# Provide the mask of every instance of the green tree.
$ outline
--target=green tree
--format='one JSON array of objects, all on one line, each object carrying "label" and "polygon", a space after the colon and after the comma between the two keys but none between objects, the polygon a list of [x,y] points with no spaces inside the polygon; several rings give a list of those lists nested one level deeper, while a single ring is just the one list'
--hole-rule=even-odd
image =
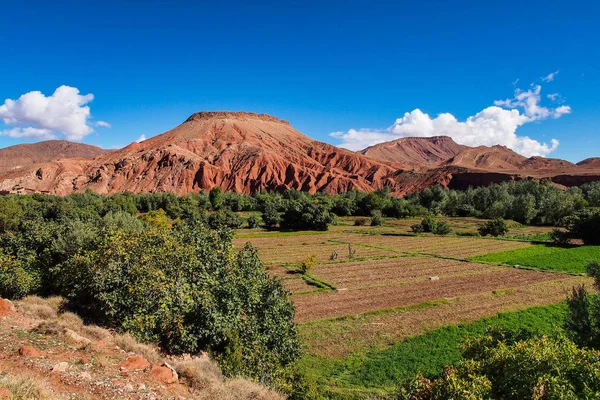
[{"label": "green tree", "polygon": [[213,210],[219,210],[223,204],[224,199],[221,187],[217,186],[210,190],[209,194],[209,198],[211,206]]},{"label": "green tree", "polygon": [[504,220],[500,218],[496,218],[495,220],[489,221],[483,225],[478,228],[479,233],[483,236],[489,235],[494,237],[503,236],[507,233],[509,229]]},{"label": "green tree", "polygon": [[213,352],[226,374],[251,376],[268,384],[297,359],[299,352],[299,344],[294,323],[294,309],[288,293],[279,281],[269,276],[254,249],[248,244],[238,253],[233,252],[230,230],[210,230],[201,225],[178,224],[171,230],[156,228],[132,234],[109,233],[102,238],[97,249],[73,256],[54,276],[62,294],[80,311],[117,329],[131,332],[141,340],[159,343],[164,350],[173,353],[193,353],[203,350]]}]

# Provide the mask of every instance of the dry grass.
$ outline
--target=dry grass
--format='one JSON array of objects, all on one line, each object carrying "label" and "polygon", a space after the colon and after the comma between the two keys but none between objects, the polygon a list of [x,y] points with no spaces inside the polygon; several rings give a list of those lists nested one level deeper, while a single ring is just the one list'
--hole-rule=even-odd
[{"label": "dry grass", "polygon": [[81,330],[82,335],[90,339],[95,340],[101,340],[107,342],[112,340],[112,336],[110,332],[106,329],[99,327],[95,325],[84,325]]},{"label": "dry grass", "polygon": [[60,314],[58,319],[65,328],[70,329],[80,334],[84,326],[83,322],[79,316],[71,312],[67,312]]},{"label": "dry grass", "polygon": [[225,387],[229,393],[229,397],[225,397],[234,400],[283,400],[285,397],[254,382],[244,379],[235,379],[225,383]]},{"label": "dry grass", "polygon": [[66,332],[66,327],[57,319],[43,321],[36,326],[33,330],[35,332],[41,334],[55,336],[63,336]]},{"label": "dry grass", "polygon": [[0,376],[0,388],[7,388],[11,393],[11,400],[35,400],[39,399],[44,400],[48,400],[57,399],[57,397],[52,396],[49,391],[47,382],[38,378],[21,373],[17,376],[7,375]]},{"label": "dry grass", "polygon": [[113,337],[114,344],[118,346],[122,349],[128,352],[132,352],[143,356],[147,360],[152,363],[157,364],[163,362],[163,359],[158,352],[154,348],[149,345],[144,344],[140,343],[131,335],[126,333],[127,334],[118,334]]},{"label": "dry grass", "polygon": [[18,311],[33,318],[45,320],[55,318],[57,317],[58,313],[64,305],[65,301],[63,298],[59,297],[42,298],[37,296],[28,296],[19,301],[15,302]]},{"label": "dry grass", "polygon": [[111,368],[114,364],[113,360],[105,354],[101,353],[96,353],[92,358],[91,362],[93,367],[97,370],[105,370]]},{"label": "dry grass", "polygon": [[201,400],[276,400],[285,399],[281,395],[254,382],[241,378],[230,380],[224,380],[219,367],[215,362],[207,358],[195,358],[197,359],[175,362],[174,366],[179,376],[194,392],[194,399]]},{"label": "dry grass", "polygon": [[220,369],[216,363],[207,358],[200,358],[198,359],[175,362],[174,366],[179,376],[184,379],[189,386],[198,390],[204,390],[218,383],[222,383],[223,377]]}]

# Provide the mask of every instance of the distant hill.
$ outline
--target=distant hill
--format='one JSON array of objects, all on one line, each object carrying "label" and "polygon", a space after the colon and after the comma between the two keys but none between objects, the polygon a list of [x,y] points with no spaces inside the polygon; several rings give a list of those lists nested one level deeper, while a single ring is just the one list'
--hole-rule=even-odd
[{"label": "distant hill", "polygon": [[402,138],[372,146],[360,151],[360,153],[369,157],[388,163],[396,163],[405,167],[429,167],[438,166],[459,154],[468,147],[455,143],[450,137],[443,136],[425,138],[417,137]]},{"label": "distant hill", "polygon": [[29,144],[21,144],[0,149],[0,172],[18,171],[36,164],[42,164],[51,161],[68,158],[92,158],[105,153],[108,151],[95,146],[61,140],[53,140]]},{"label": "distant hill", "polygon": [[219,186],[228,191],[251,193],[267,190],[280,191],[291,188],[312,193],[320,192],[337,193],[352,190],[371,191],[387,186],[397,196],[437,184],[458,189],[532,177],[548,179],[563,186],[572,186],[600,179],[600,159],[588,159],[577,165],[562,160],[539,157],[527,158],[503,146],[471,147],[457,144],[450,137],[404,138],[372,146],[360,152],[353,152],[311,139],[295,129],[286,121],[264,114],[224,111],[195,113],[176,128],[139,143],[134,143],[122,149],[108,152],[92,146],[55,141],[2,149],[10,156],[5,157],[0,153],[4,169],[0,171],[0,192],[29,193],[39,192],[64,195],[89,189],[99,193],[142,192],[173,192],[179,194],[197,192]]}]

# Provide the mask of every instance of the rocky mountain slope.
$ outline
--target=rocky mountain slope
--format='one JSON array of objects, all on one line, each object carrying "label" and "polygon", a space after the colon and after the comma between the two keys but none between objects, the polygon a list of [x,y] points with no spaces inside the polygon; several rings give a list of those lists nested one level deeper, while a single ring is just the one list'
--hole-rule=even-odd
[{"label": "rocky mountain slope", "polygon": [[284,400],[283,396],[253,382],[243,379],[224,379],[217,364],[206,355],[169,357],[164,356],[151,346],[139,343],[129,335],[119,335],[97,326],[85,325],[79,317],[73,313],[60,311],[62,299],[57,297],[44,299],[32,295],[14,303],[0,298],[0,398],[17,399],[67,400],[74,399],[130,399],[147,400],[170,399],[206,400],[223,399],[256,400]]},{"label": "rocky mountain slope", "polygon": [[108,152],[108,151],[95,146],[61,140],[52,140],[30,144],[21,144],[0,149],[0,173],[5,172],[22,170],[33,165],[46,163],[47,162],[67,158],[85,158],[89,159]]},{"label": "rocky mountain slope", "polygon": [[140,143],[134,143],[120,150],[111,152],[91,160],[59,160],[25,172],[5,174],[0,185],[0,190],[15,192],[31,192],[38,191],[61,195],[90,189],[100,193],[169,191],[181,194],[209,189],[220,185],[224,190],[249,193],[265,189],[274,190],[293,188],[313,193],[318,191],[337,192],[355,189],[368,191],[385,185],[396,186],[389,177],[394,171],[393,167],[353,152],[313,140],[292,128],[289,123],[270,116],[250,113],[216,112],[195,113],[175,129]]},{"label": "rocky mountain slope", "polygon": [[372,146],[358,153],[313,140],[291,127],[289,123],[268,115],[242,112],[203,112],[194,114],[178,127],[140,143],[134,143],[122,149],[104,153],[92,158],[67,158],[0,172],[0,193],[29,193],[38,192],[62,195],[89,190],[101,193],[170,191],[181,195],[220,186],[227,191],[251,193],[263,190],[281,190],[292,188],[313,193],[320,191],[335,193],[354,189],[370,191],[386,186],[399,195],[436,184],[454,188],[461,188],[530,177],[551,179],[561,185],[570,186],[600,179],[600,168],[596,160],[587,160],[578,165],[565,161],[538,157],[526,158],[503,146],[473,148],[457,144],[450,137],[405,138]]}]

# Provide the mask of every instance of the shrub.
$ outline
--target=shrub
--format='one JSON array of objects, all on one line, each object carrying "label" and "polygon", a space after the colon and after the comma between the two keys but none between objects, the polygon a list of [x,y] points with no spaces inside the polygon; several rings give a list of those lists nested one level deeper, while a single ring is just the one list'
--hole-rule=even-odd
[{"label": "shrub", "polygon": [[432,231],[434,234],[439,235],[446,235],[450,233],[451,231],[450,224],[447,223],[442,221],[438,221]]},{"label": "shrub", "polygon": [[433,216],[429,215],[424,218],[421,223],[422,229],[423,227],[423,232],[433,232],[437,224],[437,222]]},{"label": "shrub", "polygon": [[30,294],[35,293],[41,283],[37,274],[28,272],[23,266],[23,263],[19,260],[11,256],[4,254],[0,249],[0,297],[12,299],[18,299]]},{"label": "shrub", "polygon": [[248,229],[252,229],[260,227],[259,226],[259,220],[257,217],[253,216],[249,216],[247,219],[247,225]]},{"label": "shrub", "polygon": [[571,234],[568,232],[558,229],[553,229],[549,235],[550,240],[554,243],[560,245],[566,245],[570,243],[571,239]]},{"label": "shrub", "polygon": [[489,221],[483,225],[478,228],[478,232],[483,236],[489,235],[494,237],[503,236],[508,232],[508,228],[504,220],[497,217],[496,219]]},{"label": "shrub", "polygon": [[[593,348],[600,349],[600,296],[597,294],[589,294],[583,285],[573,287],[571,295],[567,299],[567,303],[569,310],[565,323],[565,328],[571,339],[581,346],[588,346]],[[594,286],[596,290],[600,290],[600,264],[595,261],[587,265],[586,269],[589,276],[594,277]]]},{"label": "shrub", "polygon": [[[165,211],[161,207],[161,209],[151,211],[141,217],[145,222],[153,226],[162,228],[166,228],[170,227],[167,216]],[[107,222],[111,223],[111,218],[109,218]]]},{"label": "shrub", "polygon": [[272,375],[298,358],[299,346],[296,328],[293,323],[294,309],[287,292],[279,281],[269,276],[262,264],[255,249],[248,244],[238,253],[233,252],[231,230],[209,230],[201,225],[178,224],[171,230],[150,230],[132,234],[107,233],[96,250],[74,256],[57,271],[55,278],[58,286],[73,306],[85,314],[119,330],[128,331],[141,341],[157,343],[166,351],[172,353],[195,353],[203,350],[212,352],[227,375],[243,375],[258,378]]},{"label": "shrub", "polygon": [[365,226],[367,222],[367,219],[365,218],[356,218],[354,221],[354,226]]},{"label": "shrub", "polygon": [[579,238],[583,240],[584,244],[589,245],[600,245],[600,212],[591,212],[593,213],[586,212],[571,218],[568,228],[570,232],[575,238]]},{"label": "shrub", "polygon": [[281,214],[278,210],[276,206],[271,202],[267,202],[264,206],[262,210],[262,219],[264,223],[267,228],[275,228],[281,221]]},{"label": "shrub", "polygon": [[280,225],[281,228],[293,230],[310,230],[327,231],[329,224],[334,223],[334,217],[326,206],[322,204],[315,204],[312,200],[305,198],[298,200],[291,200],[283,213]]},{"label": "shrub", "polygon": [[411,230],[412,232],[417,234],[422,233],[424,232],[424,228],[422,224],[415,224],[411,226]]},{"label": "shrub", "polygon": [[213,229],[219,229],[224,228],[237,229],[241,227],[243,223],[240,217],[232,211],[227,209],[221,209],[209,215],[207,222],[209,226]]},{"label": "shrub", "polygon": [[372,214],[370,225],[373,226],[382,226],[384,222],[380,211],[374,211]]},{"label": "shrub", "polygon": [[438,400],[453,399],[563,399],[596,398],[600,388],[600,381],[595,378],[600,372],[600,354],[591,350],[577,348],[574,343],[565,338],[534,338],[523,340],[499,339],[487,335],[479,339],[467,343],[465,353],[471,354],[453,367],[447,367],[441,378],[430,381],[421,376],[401,386],[398,399]]},{"label": "shrub", "polygon": [[310,255],[304,260],[302,262],[299,270],[301,274],[305,274],[309,272],[315,266],[317,262],[316,255]]}]

